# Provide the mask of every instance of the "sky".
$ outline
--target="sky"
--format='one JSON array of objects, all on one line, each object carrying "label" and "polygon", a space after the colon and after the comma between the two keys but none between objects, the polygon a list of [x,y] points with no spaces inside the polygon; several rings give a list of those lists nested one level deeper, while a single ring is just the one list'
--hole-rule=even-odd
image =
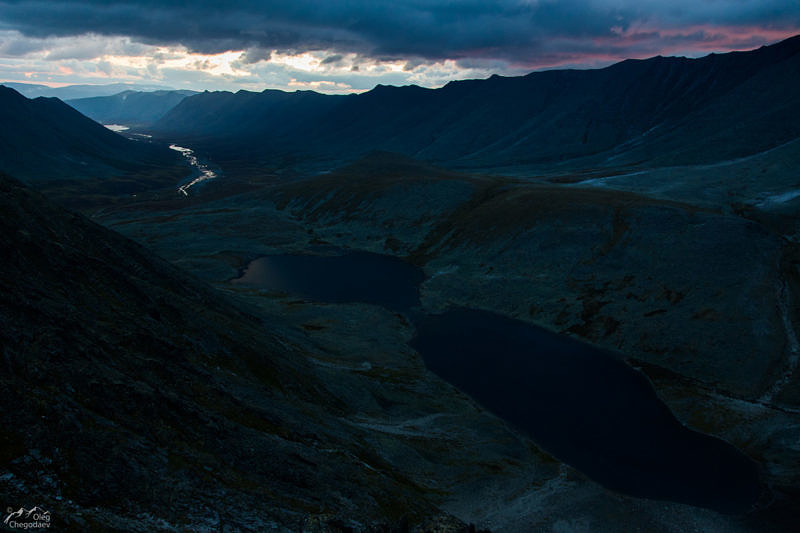
[{"label": "sky", "polygon": [[696,57],[712,53],[756,48],[800,33],[800,0],[344,0],[231,1],[0,0],[0,80],[43,84],[53,86],[125,82],[201,90],[309,89],[327,93],[362,92],[380,84],[438,87],[454,79],[484,78],[493,74],[518,75],[542,69],[601,67],[624,59],[668,55]]}]

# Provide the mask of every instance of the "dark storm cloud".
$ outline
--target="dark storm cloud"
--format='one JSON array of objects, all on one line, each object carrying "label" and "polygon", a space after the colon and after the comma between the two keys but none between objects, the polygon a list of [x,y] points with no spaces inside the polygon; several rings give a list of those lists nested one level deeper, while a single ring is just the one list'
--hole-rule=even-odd
[{"label": "dark storm cloud", "polygon": [[321,64],[325,65],[330,64],[336,64],[341,62],[343,58],[344,57],[340,54],[333,54],[335,55],[328,56],[324,58],[321,62]]},{"label": "dark storm cloud", "polygon": [[[646,52],[663,29],[706,26],[739,28],[740,32],[755,28],[800,28],[800,4],[795,0],[673,0],[669,2],[650,0],[516,0],[488,1],[357,0],[346,2],[314,0],[265,1],[182,1],[45,0],[0,1],[0,29],[12,29],[34,37],[78,35],[89,33],[126,36],[150,44],[182,44],[194,51],[209,53],[244,49],[289,51],[331,50],[338,54],[352,52],[378,58],[469,59],[481,58],[523,62],[567,53],[580,54],[611,53],[616,46],[640,47]],[[695,37],[678,36],[695,43],[721,38],[700,29]],[[250,61],[270,57],[264,52],[252,54]]]}]

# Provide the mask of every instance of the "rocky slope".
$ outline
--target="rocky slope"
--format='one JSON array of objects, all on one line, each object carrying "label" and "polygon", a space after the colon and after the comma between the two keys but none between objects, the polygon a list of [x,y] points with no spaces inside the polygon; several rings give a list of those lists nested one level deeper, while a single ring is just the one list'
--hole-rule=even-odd
[{"label": "rocky slope", "polygon": [[[551,457],[426,370],[418,355],[407,345],[414,332],[403,317],[367,304],[322,305],[222,283],[216,290],[153,255],[139,245],[59,207],[5,175],[0,180],[0,243],[7,252],[0,266],[0,337],[3,348],[0,407],[1,498],[17,507],[37,505],[52,512],[54,528],[69,531],[420,531],[445,532],[468,531],[464,521],[495,531],[559,531],[569,529],[614,532],[622,523],[634,531],[671,531],[698,527],[708,531],[751,532],[766,523],[781,531],[782,518],[773,514],[726,516],[684,505],[634,499],[611,493]],[[267,228],[259,238],[278,243],[287,237],[298,246],[314,236],[279,211],[262,211],[245,226]],[[212,255],[205,263],[230,264],[231,255],[210,253],[224,240],[213,230],[190,248],[171,245],[171,257]],[[131,209],[158,210],[162,231],[192,210],[161,218],[170,202],[133,203]],[[182,220],[194,224],[209,216],[232,214],[209,203]],[[132,222],[131,211],[123,210],[129,218],[122,228],[146,230],[148,224]],[[434,181],[455,176],[432,169],[421,170]],[[397,181],[417,166],[411,163],[393,175]],[[166,244],[167,231],[152,236],[156,244]],[[245,195],[254,205],[262,202],[258,195]],[[186,243],[184,230],[172,237]]]},{"label": "rocky slope", "polygon": [[[8,177],[0,177],[0,238],[7,257],[0,265],[0,336],[3,348],[0,452],[5,469],[0,477],[0,496],[10,504],[49,509],[58,530],[179,531],[466,531],[464,521],[499,532],[585,530],[613,533],[623,524],[631,531],[788,531],[792,519],[778,491],[778,502],[743,516],[727,516],[685,505],[628,498],[606,490],[546,454],[431,373],[408,345],[414,331],[403,317],[374,306],[358,304],[323,305],[219,282],[216,290],[158,258],[139,245],[56,206]],[[247,258],[236,254],[308,245],[338,214],[310,225],[266,205],[259,194],[245,194],[235,210],[230,195],[176,208],[175,202],[136,203],[108,214],[126,219],[118,227],[149,238],[172,259],[213,280]],[[437,203],[435,192],[480,190],[476,183],[442,171],[395,160],[397,171],[384,184],[404,189],[410,171],[423,175],[407,184],[432,195],[416,207],[421,214]],[[737,437],[720,429],[720,400],[692,389],[668,396],[711,405],[706,431]],[[223,238],[224,218],[240,217],[246,201],[253,207],[240,241]],[[167,230],[185,222],[196,228],[214,220],[201,239],[187,248],[185,227],[173,233]],[[350,169],[356,176],[370,176],[371,164]],[[775,416],[763,419],[764,429],[774,432]],[[350,211],[352,229],[359,224],[357,211]],[[379,181],[371,191],[386,194]],[[751,419],[739,431],[749,435]]]},{"label": "rocky slope", "polygon": [[[405,523],[418,526],[443,514],[436,510],[437,488],[409,478],[414,458],[382,459],[366,420],[389,423],[381,409],[348,401],[358,389],[363,395],[378,394],[380,380],[361,378],[363,370],[328,370],[313,364],[286,324],[276,324],[169,265],[129,240],[59,208],[4,175],[0,179],[1,241],[6,254],[0,268],[0,337],[3,346],[1,455],[4,471],[0,479],[2,501],[31,507],[34,503],[51,510],[59,530],[129,530],[134,531],[220,529],[228,531],[295,530],[304,523],[361,529]],[[403,408],[424,419],[443,407],[454,420],[481,420],[479,413],[454,394],[441,396],[439,386],[411,360],[399,371],[398,384],[381,392],[393,406],[415,398],[402,390],[411,386],[419,397],[431,400]],[[468,442],[473,436],[468,428],[449,435],[425,431],[406,447],[436,454],[454,435]],[[515,441],[501,425],[488,421],[490,433]],[[459,531],[458,521],[442,516],[443,531]],[[378,375],[395,371],[375,368]]]}]

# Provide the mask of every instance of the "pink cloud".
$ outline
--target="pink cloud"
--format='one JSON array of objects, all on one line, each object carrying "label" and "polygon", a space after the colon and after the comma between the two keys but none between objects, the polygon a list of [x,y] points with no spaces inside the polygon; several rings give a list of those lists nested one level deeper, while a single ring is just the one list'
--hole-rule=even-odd
[{"label": "pink cloud", "polygon": [[698,25],[681,28],[658,28],[639,25],[628,29],[612,28],[612,35],[592,39],[588,42],[570,39],[560,39],[549,44],[550,52],[540,52],[530,61],[519,62],[515,66],[534,70],[573,66],[578,67],[594,67],[606,65],[626,59],[643,59],[657,55],[699,57],[710,53],[749,50],[800,34],[800,27],[770,28],[757,27]]}]

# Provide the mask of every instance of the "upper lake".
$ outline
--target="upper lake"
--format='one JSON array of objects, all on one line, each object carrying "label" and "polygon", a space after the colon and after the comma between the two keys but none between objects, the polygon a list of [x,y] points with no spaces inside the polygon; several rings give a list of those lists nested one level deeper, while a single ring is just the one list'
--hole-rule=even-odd
[{"label": "upper lake", "polygon": [[425,278],[422,269],[394,257],[373,253],[357,251],[335,256],[317,255],[278,255],[266,256],[253,260],[235,282],[253,285],[270,290],[284,292],[316,301],[337,303],[360,302],[378,305],[397,311],[404,311],[419,305],[419,286]]}]

